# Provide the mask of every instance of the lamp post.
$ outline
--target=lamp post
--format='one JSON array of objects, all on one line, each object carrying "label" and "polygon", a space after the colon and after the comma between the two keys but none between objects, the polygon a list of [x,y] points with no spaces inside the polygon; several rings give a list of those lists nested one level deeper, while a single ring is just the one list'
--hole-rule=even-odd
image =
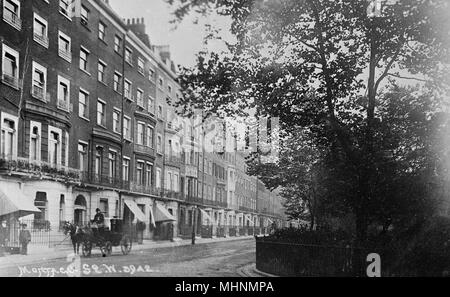
[{"label": "lamp post", "polygon": [[196,227],[197,223],[196,220],[197,216],[197,212],[198,206],[195,206],[193,209],[193,219],[192,223],[193,221],[192,230],[192,245],[195,245],[196,233]]}]

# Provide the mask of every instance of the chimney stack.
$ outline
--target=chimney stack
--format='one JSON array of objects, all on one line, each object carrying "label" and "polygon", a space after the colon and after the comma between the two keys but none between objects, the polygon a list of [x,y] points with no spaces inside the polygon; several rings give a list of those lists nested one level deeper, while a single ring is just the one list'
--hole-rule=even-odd
[{"label": "chimney stack", "polygon": [[127,28],[133,32],[138,38],[148,46],[151,48],[150,40],[149,37],[146,32],[145,20],[142,16],[142,18],[136,18],[128,19],[127,24]]}]

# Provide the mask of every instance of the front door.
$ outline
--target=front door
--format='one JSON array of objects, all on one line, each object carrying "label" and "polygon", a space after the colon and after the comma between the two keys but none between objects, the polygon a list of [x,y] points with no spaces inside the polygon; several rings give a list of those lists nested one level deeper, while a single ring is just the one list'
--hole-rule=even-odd
[{"label": "front door", "polygon": [[85,223],[85,210],[83,209],[75,209],[74,214],[74,224],[77,225],[81,226],[82,225]]}]

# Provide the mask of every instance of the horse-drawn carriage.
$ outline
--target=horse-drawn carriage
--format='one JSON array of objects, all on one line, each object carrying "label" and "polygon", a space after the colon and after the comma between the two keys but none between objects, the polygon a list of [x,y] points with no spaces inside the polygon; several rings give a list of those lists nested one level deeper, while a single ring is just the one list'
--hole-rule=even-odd
[{"label": "horse-drawn carriage", "polygon": [[93,248],[95,247],[99,248],[103,256],[110,256],[112,252],[112,247],[120,246],[123,254],[126,255],[131,251],[132,245],[132,241],[128,231],[132,230],[120,219],[114,218],[107,218],[104,222],[104,226],[89,225],[84,227],[76,226],[70,223],[66,223],[65,228],[65,233],[70,234],[74,248],[74,252],[78,253],[81,244],[83,256],[88,257],[90,256]]}]

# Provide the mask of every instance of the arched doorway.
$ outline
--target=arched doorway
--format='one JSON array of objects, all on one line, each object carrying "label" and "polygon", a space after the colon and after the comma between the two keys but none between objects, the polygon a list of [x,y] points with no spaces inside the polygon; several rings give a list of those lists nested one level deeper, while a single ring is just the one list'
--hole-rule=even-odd
[{"label": "arched doorway", "polygon": [[86,221],[86,215],[87,205],[86,200],[83,195],[78,195],[75,201],[74,206],[74,224],[77,225],[83,225]]}]

